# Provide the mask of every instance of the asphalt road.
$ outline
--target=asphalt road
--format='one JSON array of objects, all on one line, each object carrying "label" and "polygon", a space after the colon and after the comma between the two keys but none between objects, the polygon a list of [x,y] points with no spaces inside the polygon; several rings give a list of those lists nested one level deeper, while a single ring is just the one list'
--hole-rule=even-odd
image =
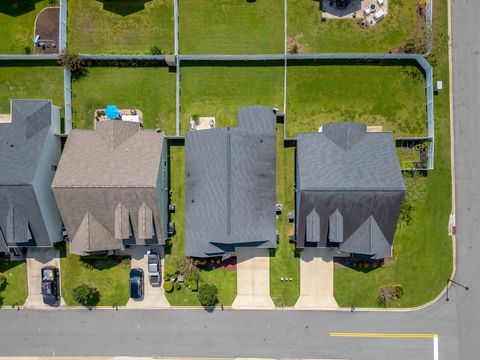
[{"label": "asphalt road", "polygon": [[455,126],[457,258],[456,280],[469,286],[468,292],[457,286],[451,287],[449,303],[444,298],[422,311],[389,313],[367,312],[257,311],[217,311],[210,313],[199,310],[137,311],[84,310],[64,311],[0,311],[0,354],[4,356],[23,355],[104,355],[158,356],[261,357],[328,358],[368,360],[388,358],[394,360],[434,359],[432,339],[337,338],[329,336],[331,332],[418,333],[439,333],[439,359],[464,360],[478,359],[480,351],[480,267],[478,239],[480,232],[480,165],[478,145],[480,134],[480,34],[477,30],[480,17],[480,0],[452,0],[454,120]]}]

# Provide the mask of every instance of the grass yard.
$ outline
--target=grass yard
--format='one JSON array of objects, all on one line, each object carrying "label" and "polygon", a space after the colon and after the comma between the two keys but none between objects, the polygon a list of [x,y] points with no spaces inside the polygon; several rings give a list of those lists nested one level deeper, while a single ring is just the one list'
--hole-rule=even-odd
[{"label": "grass yard", "polygon": [[35,21],[36,17],[43,8],[50,6],[48,0],[0,0],[0,32],[2,41],[0,41],[0,54],[23,54],[28,53],[27,49],[34,54],[34,46],[33,42]]},{"label": "grass yard", "polygon": [[27,270],[26,261],[12,261],[1,259],[0,262],[0,275],[4,275],[7,280],[7,286],[2,290],[0,290],[0,307],[17,304],[22,305],[24,304],[28,294],[27,281]]},{"label": "grass yard", "polygon": [[440,0],[434,2],[434,52],[437,62],[434,73],[434,82],[438,79],[444,80],[445,91],[439,93],[435,98],[435,170],[429,171],[427,177],[407,178],[407,195],[411,200],[413,207],[411,222],[397,231],[395,241],[394,264],[366,273],[349,269],[339,269],[335,271],[335,298],[340,306],[349,306],[353,304],[359,307],[367,307],[378,306],[376,299],[379,287],[385,285],[402,285],[404,292],[403,297],[389,307],[409,307],[421,305],[435,298],[446,285],[446,279],[450,277],[452,272],[452,241],[448,234],[448,223],[451,210],[451,177],[448,67],[447,0]]},{"label": "grass yard", "polygon": [[69,51],[80,53],[109,54],[151,54],[151,47],[158,46],[164,54],[173,53],[174,41],[173,0],[69,0]]},{"label": "grass yard", "polygon": [[299,49],[306,53],[353,52],[382,53],[401,44],[416,31],[416,5],[419,0],[389,0],[389,12],[386,18],[376,25],[368,29],[361,29],[354,20],[347,20],[327,19],[325,23],[321,21],[322,14],[320,8],[320,2],[316,0],[288,0],[288,35],[297,42]]},{"label": "grass yard", "polygon": [[287,137],[295,137],[297,133],[302,131],[315,132],[321,125],[329,122],[350,121],[362,121],[370,125],[383,125],[383,130],[392,131],[395,138],[399,136],[423,136],[427,135],[425,101],[425,81],[422,72],[413,66],[321,65],[300,65],[288,67],[287,114]]},{"label": "grass yard", "polygon": [[[170,146],[170,161],[171,167],[170,172],[171,180],[172,202],[176,204],[176,212],[172,214],[172,221],[174,221],[176,226],[176,233],[172,240],[170,249],[166,248],[166,256],[165,260],[166,268],[173,258],[169,255],[185,256],[185,194],[185,174],[184,169],[185,165],[184,152],[183,146]],[[200,275],[201,281],[216,285],[219,291],[218,296],[219,303],[228,306],[232,304],[236,295],[236,271],[221,269],[213,270],[201,270]],[[193,292],[184,286],[179,290],[174,290],[170,293],[166,293],[166,297],[172,306],[200,306],[197,296],[197,292]]]},{"label": "grass yard", "polygon": [[157,126],[166,131],[168,135],[175,135],[175,73],[169,71],[168,67],[150,68],[99,68],[93,67],[88,69],[87,76],[73,82],[73,128],[93,128],[95,109],[103,108],[108,104],[114,104],[121,108],[137,108],[143,112],[144,120],[144,128],[153,129]]},{"label": "grass yard", "polygon": [[[300,291],[300,266],[299,257],[295,256],[295,244],[289,242],[289,236],[294,234],[294,223],[288,223],[288,212],[294,211],[294,193],[293,189],[294,179],[295,149],[294,147],[285,148],[283,140],[283,125],[277,125],[277,202],[283,204],[283,211],[281,215],[277,216],[277,227],[280,237],[280,242],[275,250],[270,250],[270,295],[276,306],[294,306],[298,298]],[[293,281],[281,281],[281,278],[292,277]]]},{"label": "grass yard", "polygon": [[58,66],[12,66],[10,62],[8,66],[0,66],[0,113],[10,113],[10,99],[51,99],[56,106],[64,108],[63,91],[63,69]]},{"label": "grass yard", "polygon": [[182,66],[182,85],[181,110],[182,130],[186,132],[189,128],[189,118],[195,114],[202,116],[216,116],[216,127],[237,126],[237,112],[239,107],[253,105],[262,105],[283,108],[283,66],[256,66],[242,63],[242,66]]},{"label": "grass yard", "polygon": [[283,26],[284,20],[284,0],[263,0],[259,1],[237,0],[181,0],[179,4],[179,52],[186,54],[257,54],[284,53],[284,43]]},{"label": "grass yard", "polygon": [[129,299],[129,288],[130,258],[124,258],[122,259],[110,257],[94,260],[89,257],[82,257],[89,259],[88,263],[82,260],[80,256],[69,254],[68,249],[64,250],[61,258],[62,292],[62,296],[67,304],[71,306],[82,306],[73,299],[72,293],[73,289],[83,284],[86,284],[97,289],[100,294],[99,302],[91,305],[106,306],[110,306],[115,303],[119,306],[126,305]]}]

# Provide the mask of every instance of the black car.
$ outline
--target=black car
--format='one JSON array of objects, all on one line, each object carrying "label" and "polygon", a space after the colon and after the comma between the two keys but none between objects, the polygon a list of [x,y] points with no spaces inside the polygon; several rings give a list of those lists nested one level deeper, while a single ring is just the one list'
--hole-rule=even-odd
[{"label": "black car", "polygon": [[139,300],[143,298],[144,288],[144,277],[143,270],[139,268],[133,268],[130,272],[130,297],[135,300]]},{"label": "black car", "polygon": [[48,266],[41,269],[41,292],[43,296],[44,300],[53,301],[51,300],[57,301],[60,299],[59,284],[59,272],[57,268],[52,266]]}]

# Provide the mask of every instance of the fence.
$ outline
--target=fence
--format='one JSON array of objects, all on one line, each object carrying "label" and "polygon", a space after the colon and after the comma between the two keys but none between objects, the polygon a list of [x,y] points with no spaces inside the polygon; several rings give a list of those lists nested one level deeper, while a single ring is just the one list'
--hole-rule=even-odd
[{"label": "fence", "polygon": [[67,47],[67,26],[68,26],[67,22],[68,4],[68,0],[60,0],[60,17],[59,22],[60,20],[59,29],[59,37],[60,51],[66,51]]}]

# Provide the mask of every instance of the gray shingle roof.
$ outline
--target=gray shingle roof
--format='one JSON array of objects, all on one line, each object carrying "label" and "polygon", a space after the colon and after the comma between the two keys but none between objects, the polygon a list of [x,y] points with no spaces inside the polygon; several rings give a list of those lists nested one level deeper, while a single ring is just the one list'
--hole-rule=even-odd
[{"label": "gray shingle roof", "polygon": [[[40,177],[53,177],[53,171],[50,165],[56,165],[58,158],[51,153],[45,153],[46,142],[51,141],[59,154],[60,148],[60,139],[53,133],[52,124],[52,102],[45,100],[11,100],[11,123],[0,123],[0,177],[0,251],[6,251],[6,243],[11,246],[51,246],[53,242],[60,240],[60,224],[58,230],[58,237],[52,238],[48,231],[46,222],[61,223],[51,193],[49,179],[36,177],[39,164],[44,157],[48,157],[48,169],[42,169]],[[45,219],[44,216],[54,216],[56,213],[56,219]],[[29,240],[29,231],[33,238]],[[48,198],[52,199],[51,203]]]},{"label": "gray shingle roof", "polygon": [[[315,246],[323,247],[338,244],[340,251],[367,255],[373,258],[382,258],[391,255],[391,248],[398,218],[405,191],[401,170],[393,142],[392,134],[385,132],[366,132],[366,124],[344,123],[324,125],[321,133],[299,133],[297,139],[297,243],[298,247]],[[320,226],[318,236],[316,223],[312,225],[311,215],[314,211],[318,214]]]},{"label": "gray shingle roof", "polygon": [[218,255],[233,251],[236,246],[263,247],[276,247],[275,235],[276,159],[276,116],[271,108],[257,106],[239,109],[239,126],[235,128],[224,128],[187,132],[185,137],[186,207],[186,256],[204,257]]},{"label": "gray shingle roof", "polygon": [[143,244],[156,243],[163,244],[166,237],[162,232],[159,203],[156,189],[165,134],[152,131],[140,130],[138,124],[119,121],[105,121],[97,124],[97,130],[73,130],[69,136],[52,186],[58,206],[71,241],[71,252],[82,255],[96,251],[122,249],[125,244]]}]

